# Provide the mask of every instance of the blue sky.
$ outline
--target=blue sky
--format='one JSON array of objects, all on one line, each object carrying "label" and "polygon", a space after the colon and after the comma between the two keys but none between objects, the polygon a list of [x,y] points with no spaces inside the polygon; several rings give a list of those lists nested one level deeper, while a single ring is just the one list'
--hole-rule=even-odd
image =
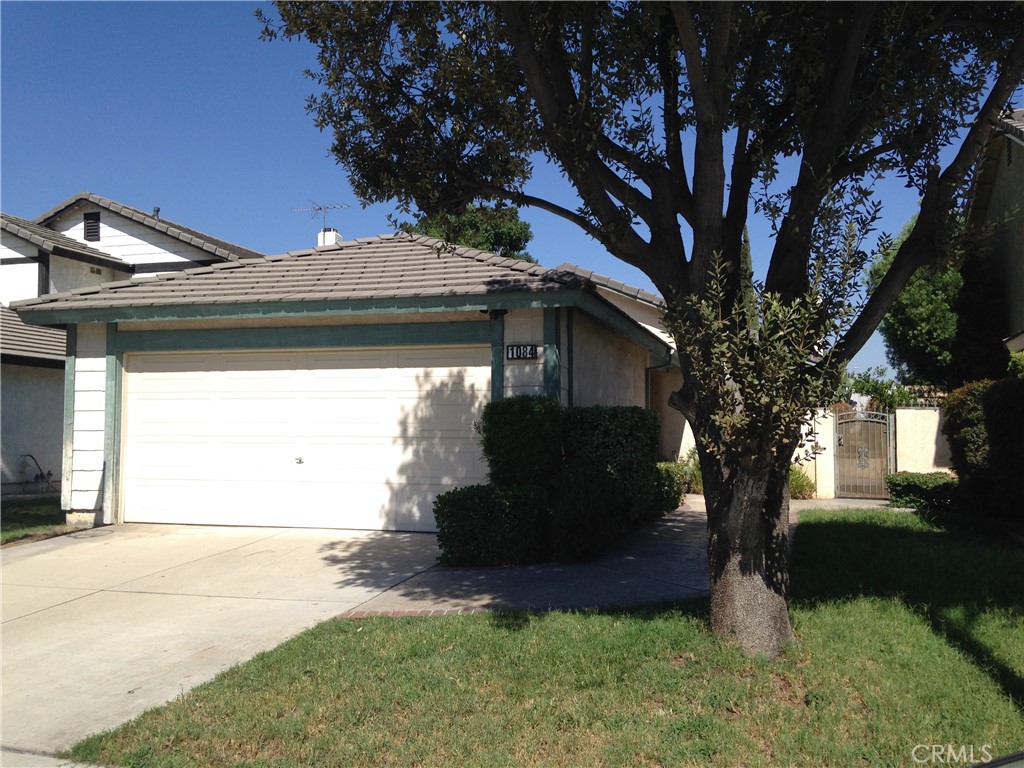
[{"label": "blue sky", "polygon": [[[391,232],[392,206],[359,207],[342,170],[328,153],[331,138],[315,129],[303,103],[315,88],[300,72],[316,64],[315,49],[303,41],[261,42],[254,11],[258,4],[249,2],[14,2],[0,1],[0,206],[4,212],[31,219],[79,191],[89,191],[147,211],[159,205],[163,217],[267,254],[314,246],[320,221],[293,209],[309,207],[311,201],[349,204],[351,208],[329,212],[327,222],[348,238]],[[571,224],[542,211],[523,211],[535,234],[529,250],[542,263],[551,267],[567,261],[653,291],[647,276],[612,257]],[[917,199],[897,182],[882,189],[887,207],[884,229],[896,233],[913,212]],[[550,168],[541,168],[530,189],[575,207],[568,187]],[[877,334],[851,364],[854,370],[885,364],[883,344]],[[770,248],[766,227],[751,226],[755,259]]]}]

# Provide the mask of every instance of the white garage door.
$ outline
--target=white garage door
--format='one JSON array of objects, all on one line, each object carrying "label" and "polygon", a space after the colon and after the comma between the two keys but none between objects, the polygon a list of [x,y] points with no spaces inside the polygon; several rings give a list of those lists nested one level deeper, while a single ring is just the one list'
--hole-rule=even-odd
[{"label": "white garage door", "polygon": [[450,488],[483,481],[487,472],[472,425],[490,395],[490,348],[477,346],[175,354],[134,354],[126,356],[122,462],[124,521],[143,522],[414,530],[435,530],[431,504],[436,495]]}]

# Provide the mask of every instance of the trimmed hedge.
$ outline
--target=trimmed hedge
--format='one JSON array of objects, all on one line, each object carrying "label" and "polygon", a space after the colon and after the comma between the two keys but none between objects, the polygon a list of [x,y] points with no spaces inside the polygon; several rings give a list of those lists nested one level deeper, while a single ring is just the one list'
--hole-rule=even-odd
[{"label": "trimmed hedge", "polygon": [[668,511],[677,509],[685,502],[686,468],[681,462],[659,462],[656,466],[658,474],[658,507]]},{"label": "trimmed hedge", "polygon": [[434,508],[441,565],[493,565],[522,564],[541,561],[548,558],[549,553],[545,546],[547,517],[546,500],[543,490],[532,486],[500,487],[492,485],[474,485],[455,489],[439,495],[434,502]]},{"label": "trimmed hedge", "polygon": [[929,518],[936,513],[947,512],[953,508],[958,484],[955,478],[944,472],[924,473],[898,472],[900,473],[886,475],[886,482],[891,506],[916,509],[919,513]]},{"label": "trimmed hedge", "polygon": [[944,422],[943,429],[950,446],[952,465],[959,479],[958,508],[961,513],[1014,518],[1024,518],[1024,505],[1020,501],[1024,496],[1024,440],[1024,379],[1008,378],[997,381],[983,380],[969,383],[951,393],[943,404]]},{"label": "trimmed hedge", "polygon": [[443,565],[456,565],[534,562],[554,557],[565,559],[588,559],[598,556],[627,533],[679,506],[681,491],[676,475],[659,469],[657,415],[642,408],[597,406],[566,409],[552,399],[520,396],[488,404],[478,425],[484,455],[488,462],[490,485],[459,489],[439,496],[434,510]]}]

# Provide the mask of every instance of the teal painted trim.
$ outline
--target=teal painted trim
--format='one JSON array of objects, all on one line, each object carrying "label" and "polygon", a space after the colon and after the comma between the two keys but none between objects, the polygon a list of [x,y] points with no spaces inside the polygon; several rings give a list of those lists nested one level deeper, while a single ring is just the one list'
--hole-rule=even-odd
[{"label": "teal painted trim", "polygon": [[489,344],[492,339],[491,322],[456,322],[452,323],[413,323],[407,324],[225,329],[121,332],[116,334],[115,347],[116,352],[152,352],[186,350],[193,351],[205,351],[223,349],[246,349],[301,348],[474,344]]},{"label": "teal painted trim", "polygon": [[623,312],[604,300],[589,294],[583,294],[578,304],[579,308],[610,327],[630,340],[645,347],[657,356],[658,360],[666,365],[671,359],[672,349],[664,340],[639,324]]},{"label": "teal painted trim", "polygon": [[504,334],[505,316],[503,312],[497,312],[492,315],[491,326],[491,402],[503,400],[504,394],[505,365],[504,346]]},{"label": "teal painted trim", "polygon": [[574,319],[575,309],[571,307],[566,310],[567,317],[566,320],[566,346],[567,380],[567,407],[574,407]]},{"label": "teal painted trim", "polygon": [[77,326],[70,326],[66,333],[66,354],[64,372],[62,466],[61,481],[61,509],[66,512],[71,511],[74,427],[75,384],[77,349]]},{"label": "teal painted trim", "polygon": [[558,308],[545,308],[543,315],[543,326],[544,348],[543,371],[544,391],[546,396],[560,400],[560,317]]},{"label": "teal painted trim", "polygon": [[27,323],[44,325],[95,322],[105,323],[156,320],[240,319],[331,315],[336,316],[423,312],[486,311],[497,309],[539,308],[575,305],[585,293],[581,289],[536,292],[526,291],[498,292],[478,295],[425,297],[361,299],[356,300],[263,302],[259,303],[170,305],[131,307],[81,308],[48,309],[44,307],[23,309],[19,312]]},{"label": "teal painted trim", "polygon": [[115,324],[108,324],[106,330],[106,351],[105,408],[104,439],[104,469],[102,505],[104,522],[118,523],[122,521],[119,505],[120,495],[120,470],[122,383],[123,379],[123,353],[117,351],[118,333]]}]

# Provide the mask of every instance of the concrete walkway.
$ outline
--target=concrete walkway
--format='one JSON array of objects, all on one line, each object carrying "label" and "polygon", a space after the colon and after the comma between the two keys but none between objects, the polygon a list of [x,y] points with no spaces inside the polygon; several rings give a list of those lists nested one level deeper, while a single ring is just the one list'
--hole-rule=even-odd
[{"label": "concrete walkway", "polygon": [[[615,552],[595,562],[500,568],[442,568],[435,566],[438,553],[434,535],[321,530],[132,525],[102,528],[2,550],[2,716],[0,736],[0,766],[51,767],[70,765],[49,756],[92,733],[112,728],[332,616],[429,615],[503,609],[533,610],[607,608],[669,603],[708,594],[704,499],[691,497],[683,508],[631,536]],[[793,502],[793,517],[802,508],[882,506],[884,501]]]}]

